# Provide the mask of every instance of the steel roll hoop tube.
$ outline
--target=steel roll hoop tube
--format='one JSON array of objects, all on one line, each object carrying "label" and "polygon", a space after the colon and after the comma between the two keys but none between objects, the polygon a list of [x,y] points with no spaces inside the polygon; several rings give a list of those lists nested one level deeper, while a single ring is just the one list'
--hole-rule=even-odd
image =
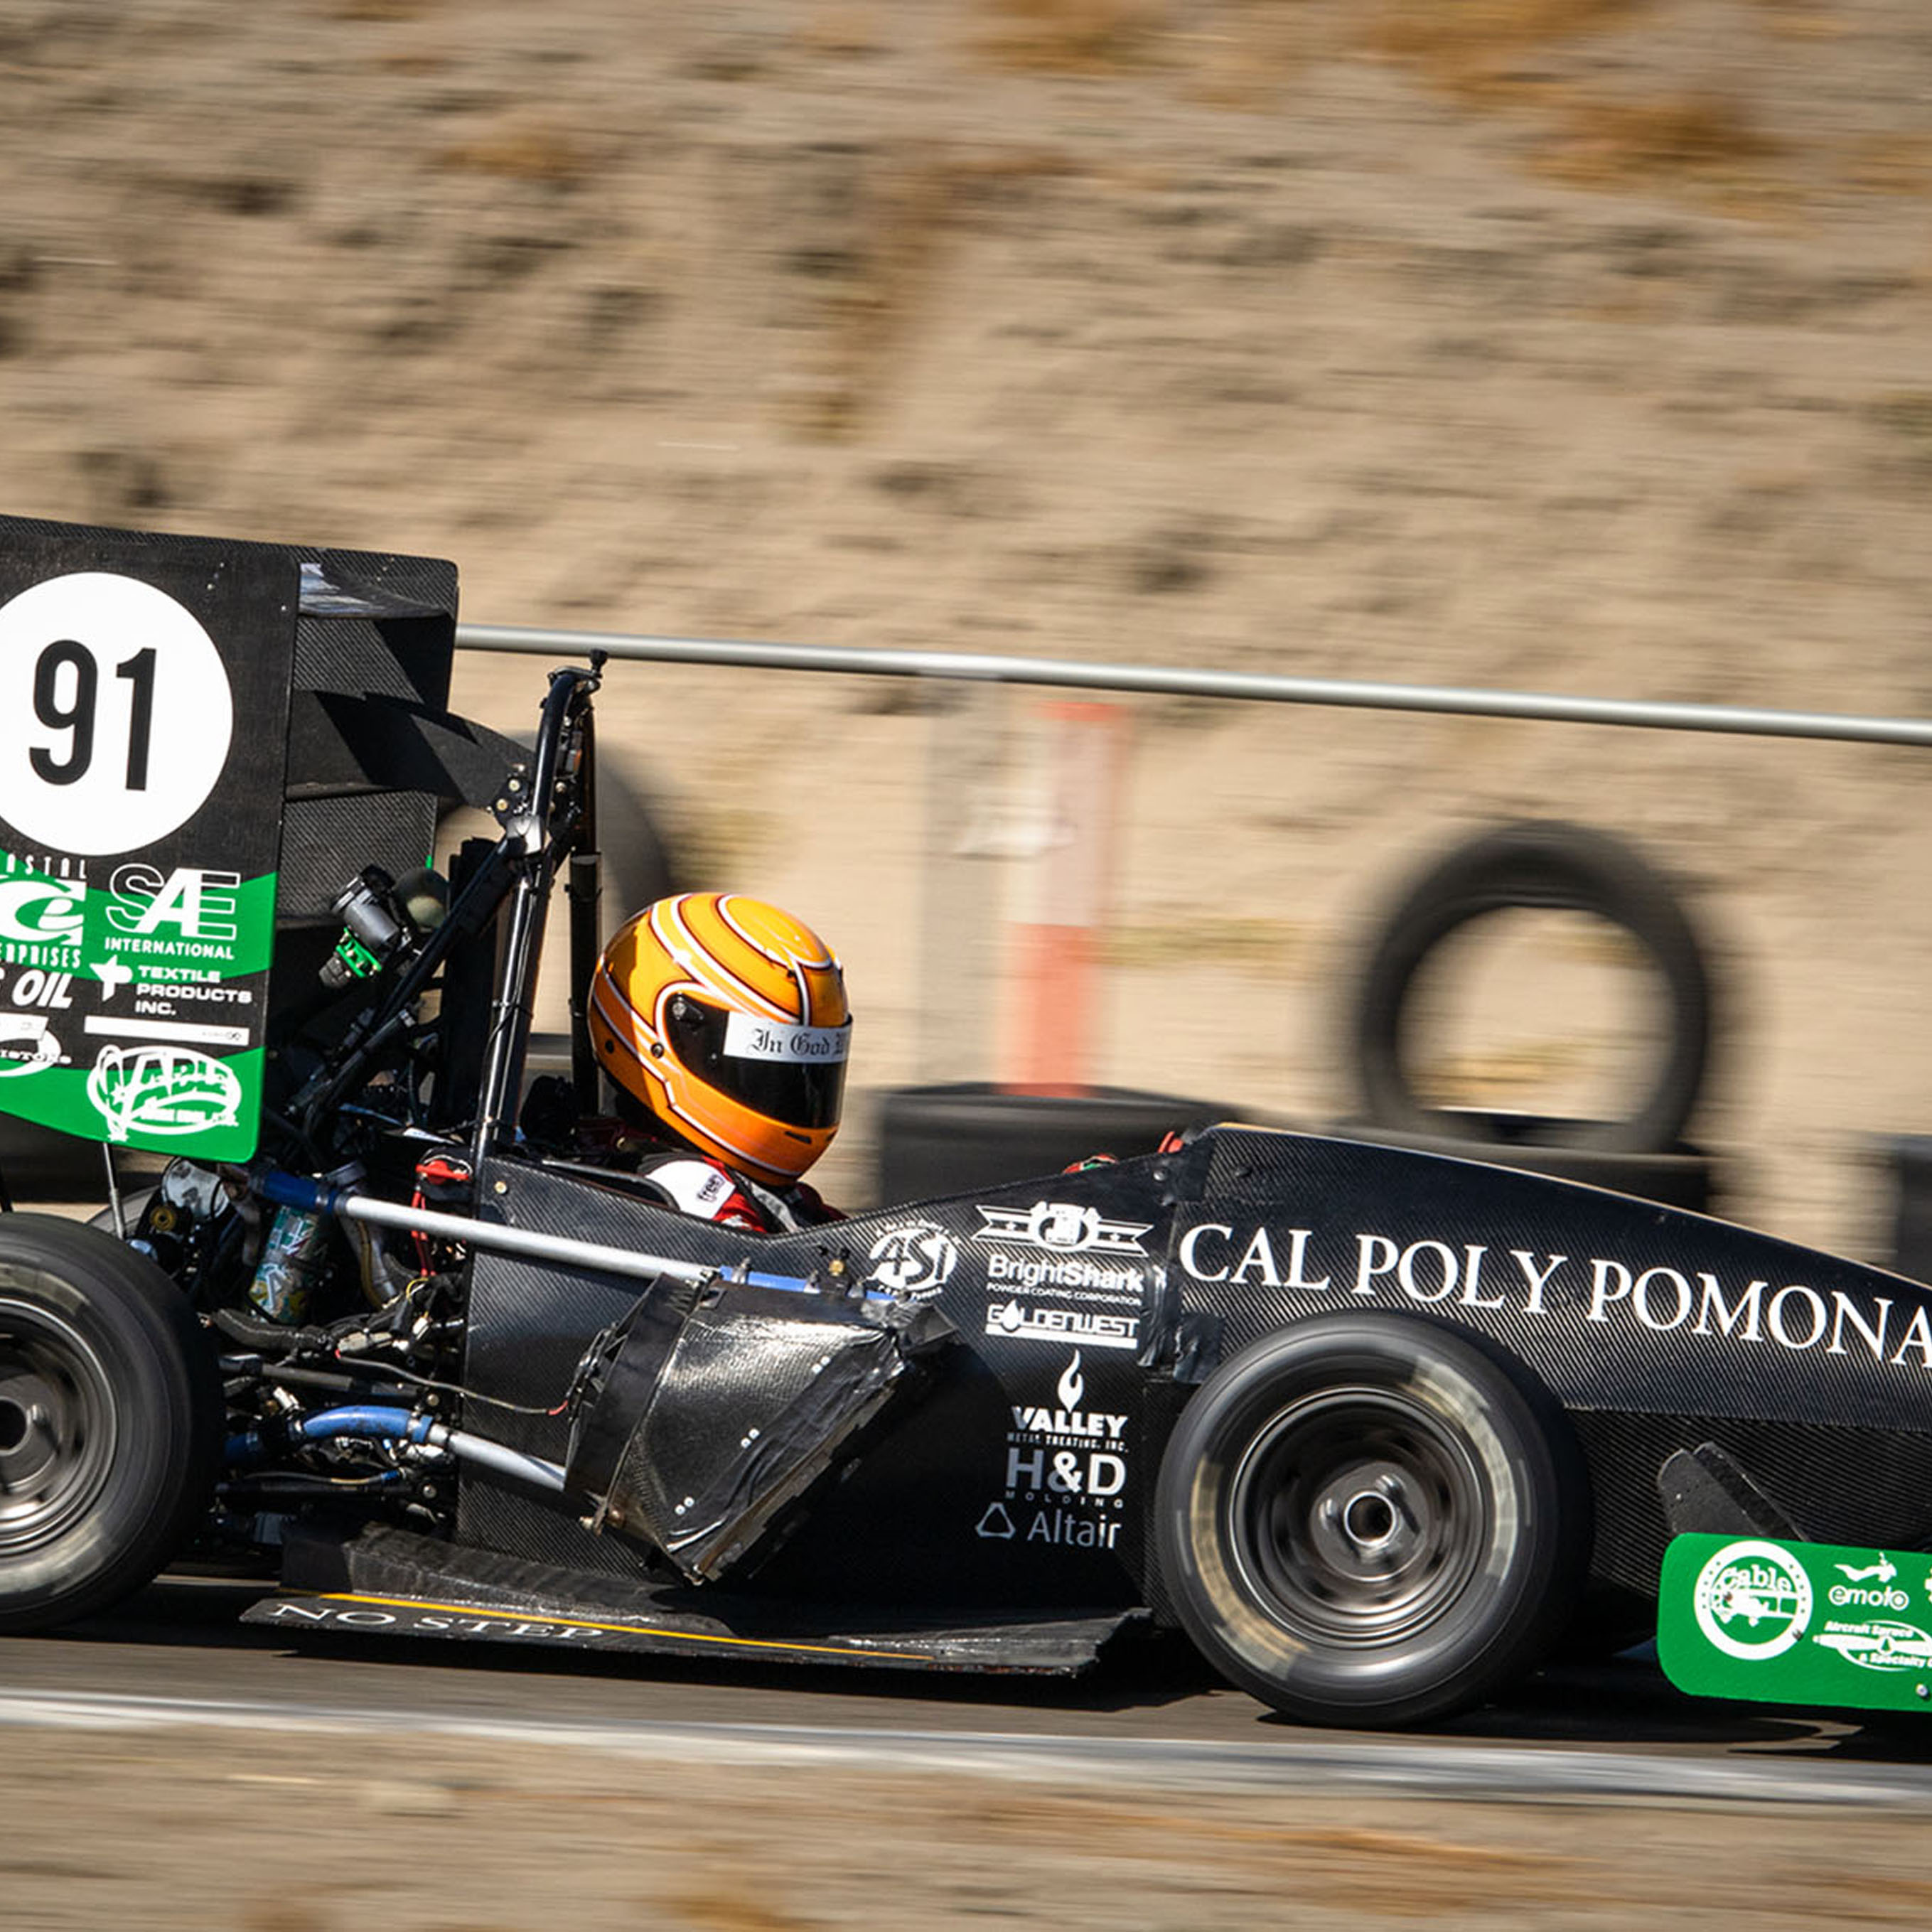
[{"label": "steel roll hoop tube", "polygon": [[[568,667],[554,674],[536,737],[526,808],[502,814],[504,830],[483,866],[457,898],[443,923],[430,934],[398,982],[350,1040],[333,1070],[296,1097],[304,1135],[313,1142],[316,1124],[361,1078],[374,1053],[392,1036],[455,944],[480,932],[496,914],[507,892],[515,896],[493,1011],[485,1070],[479,1089],[475,1143],[478,1159],[494,1145],[502,1123],[512,1112],[526,1051],[531,1013],[520,991],[542,938],[545,904],[557,855],[551,844],[551,822],[565,737],[574,726],[582,735],[587,724],[589,700],[599,682],[601,658],[588,670]],[[572,850],[584,828],[580,803],[564,826]],[[586,758],[578,770],[580,784],[594,781],[585,744]]]},{"label": "steel roll hoop tube", "polygon": [[521,858],[512,884],[508,929],[505,938],[479,1093],[472,1148],[478,1166],[495,1148],[505,1124],[513,1118],[526,1052],[532,1017],[530,1000],[534,963],[542,944],[550,889],[559,860],[568,860],[584,826],[580,800],[573,800],[559,838],[553,838],[553,818],[566,740],[574,731],[584,759],[574,776],[591,777],[586,734],[590,700],[601,681],[602,657],[594,655],[589,670],[567,668],[553,671],[536,737],[526,811],[505,815],[505,844],[514,843]]},{"label": "steel roll hoop tube", "polygon": [[602,947],[599,922],[602,866],[598,821],[595,710],[586,704],[579,723],[577,784],[578,818],[572,853],[567,862],[566,893],[569,913],[568,994],[572,1052],[572,1081],[578,1108],[586,1115],[598,1112],[600,1071],[587,1027],[591,983]]},{"label": "steel roll hoop tube", "polygon": [[406,1021],[411,1009],[458,941],[475,937],[494,915],[504,895],[520,849],[518,841],[507,835],[498,841],[485,862],[453,903],[443,922],[431,932],[394,986],[361,1028],[350,1034],[335,1064],[298,1095],[295,1103],[304,1137],[314,1143],[316,1124],[350,1090],[366,1071],[370,1058]]},{"label": "steel roll hoop tube", "polygon": [[478,1249],[641,1280],[669,1279],[698,1285],[718,1279],[777,1290],[815,1294],[819,1291],[806,1278],[736,1268],[722,1270],[718,1268],[387,1202],[292,1175],[272,1172],[258,1184],[261,1197],[278,1206],[291,1206],[400,1232],[417,1232],[464,1243]]}]

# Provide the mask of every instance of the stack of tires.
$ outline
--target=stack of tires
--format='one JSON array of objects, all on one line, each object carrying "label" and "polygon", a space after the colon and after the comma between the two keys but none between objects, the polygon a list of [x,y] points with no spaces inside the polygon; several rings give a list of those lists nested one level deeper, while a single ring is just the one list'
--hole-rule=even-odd
[{"label": "stack of tires", "polygon": [[[1330,1131],[1376,1144],[1410,1146],[1600,1186],[1682,1208],[1710,1212],[1721,1196],[1711,1159],[1684,1139],[1704,1084],[1712,1050],[1713,995],[1706,951],[1673,884],[1630,844],[1601,831],[1558,822],[1528,820],[1496,826],[1450,848],[1406,881],[1380,915],[1355,992],[1350,1024],[1360,1111]],[[1666,1040],[1640,1089],[1618,1118],[1581,1120],[1430,1106],[1418,1095],[1414,995],[1423,969],[1438,950],[1475,921],[1516,908],[1583,913],[1622,930],[1640,949],[1664,989],[1669,1020]]]}]

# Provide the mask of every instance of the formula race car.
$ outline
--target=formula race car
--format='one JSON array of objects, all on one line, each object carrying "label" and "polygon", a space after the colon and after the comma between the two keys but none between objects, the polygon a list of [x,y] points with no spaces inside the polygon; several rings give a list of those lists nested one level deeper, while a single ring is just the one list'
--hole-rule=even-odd
[{"label": "formula race car", "polygon": [[[274,1626],[862,1665],[1075,1672],[1130,1627],[1179,1625],[1232,1682],[1298,1718],[1366,1726],[1426,1720],[1489,1696],[1565,1638],[1612,1642],[1620,1610],[1654,1600],[1669,1545],[1690,1620],[1742,1672],[1816,1636],[1845,1675],[1898,1680],[1932,1665],[1932,1599],[1884,1552],[1924,1547],[1932,1520],[1932,1288],[1708,1219],[1590,1187],[1389,1146],[1222,1125],[1150,1154],[766,1236],[674,1215],[556,1127],[603,1106],[581,1012],[599,941],[593,662],[552,672],[528,753],[448,713],[455,573],[421,559],[104,531],[0,519],[0,1110],[103,1144],[110,1198],[92,1226],[16,1212],[0,1220],[0,1630],[56,1627],[127,1594],[177,1559],[236,1559],[282,1580],[248,1615]],[[574,1027],[568,1072],[530,1077],[532,1001],[546,910],[557,882],[567,893]],[[485,799],[501,830],[426,868],[437,804],[454,794]],[[1845,1606],[1790,1551],[1820,1538],[1846,1572]]]}]

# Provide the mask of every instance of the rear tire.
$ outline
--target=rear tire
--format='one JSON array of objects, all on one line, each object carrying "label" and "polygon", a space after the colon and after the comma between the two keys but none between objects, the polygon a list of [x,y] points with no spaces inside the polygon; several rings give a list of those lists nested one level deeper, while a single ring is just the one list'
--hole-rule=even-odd
[{"label": "rear tire", "polygon": [[208,1504],[218,1455],[222,1403],[212,1349],[184,1296],[153,1263],[94,1228],[28,1214],[0,1218],[0,1634],[35,1630],[81,1617],[142,1587],[181,1549]]},{"label": "rear tire", "polygon": [[1528,1370],[1486,1340],[1414,1316],[1346,1312],[1308,1319],[1262,1340],[1225,1364],[1192,1399],[1166,1452],[1156,1496],[1156,1536],[1163,1575],[1184,1626],[1208,1659],[1232,1682],[1292,1718],[1324,1725],[1375,1726],[1424,1723],[1480,1701],[1538,1661],[1574,1608],[1587,1564],[1592,1519],[1586,1472],[1562,1410]]}]

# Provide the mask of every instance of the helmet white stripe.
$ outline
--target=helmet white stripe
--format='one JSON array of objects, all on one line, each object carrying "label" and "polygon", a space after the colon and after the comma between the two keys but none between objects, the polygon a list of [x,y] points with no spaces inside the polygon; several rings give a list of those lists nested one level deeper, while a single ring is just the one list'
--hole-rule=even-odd
[{"label": "helmet white stripe", "polygon": [[[683,906],[694,895],[682,895],[651,908],[651,924],[668,952],[692,979],[692,989],[728,1006],[741,1003],[774,1018],[795,1021],[809,1016],[808,1004],[795,1016],[738,976],[698,938],[683,917]],[[746,943],[763,956],[764,950],[747,939]],[[742,930],[727,918],[726,922],[742,935]]]}]

